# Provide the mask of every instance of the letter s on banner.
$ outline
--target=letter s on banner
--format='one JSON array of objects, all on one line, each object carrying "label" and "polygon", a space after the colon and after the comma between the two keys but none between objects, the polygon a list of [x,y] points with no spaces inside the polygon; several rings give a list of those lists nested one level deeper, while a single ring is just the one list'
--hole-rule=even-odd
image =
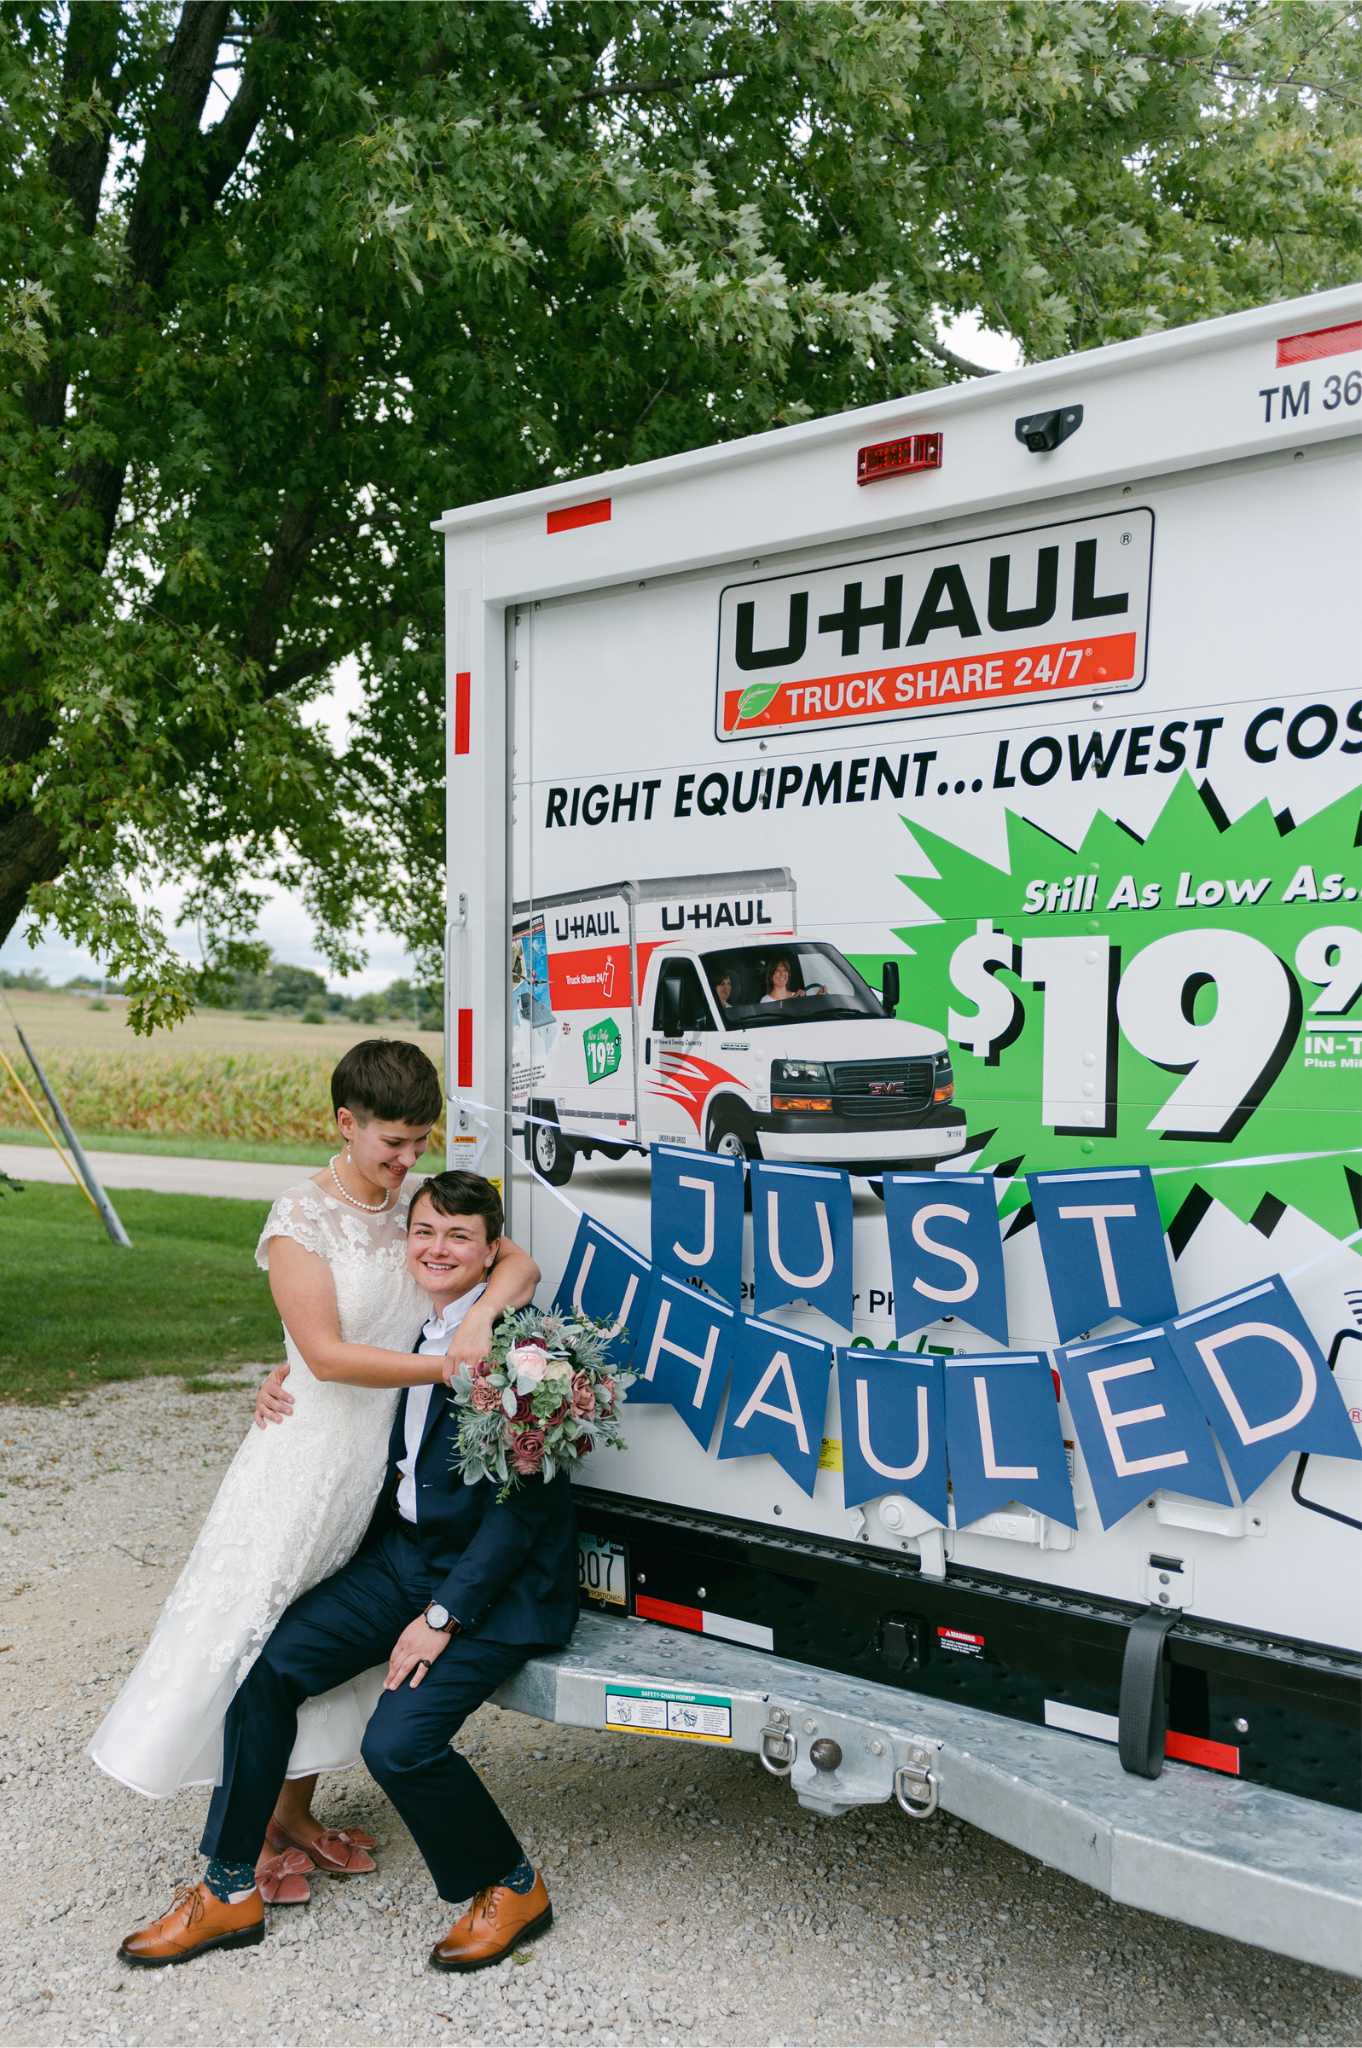
[{"label": "letter s on banner", "polygon": [[1178,1313],[1162,1225],[1148,1166],[1026,1175],[1059,1336],[1065,1342],[1118,1316],[1143,1325],[1162,1322]]},{"label": "letter s on banner", "polygon": [[634,1355],[635,1381],[628,1395],[630,1405],[672,1405],[704,1450],[708,1449],[727,1380],[736,1320],[734,1310],[663,1274],[655,1274],[652,1292],[643,1314]]},{"label": "letter s on banner", "polygon": [[651,1247],[654,1267],[683,1279],[699,1278],[723,1299],[735,1305],[740,1301],[744,1206],[744,1161],[657,1143],[651,1149]]},{"label": "letter s on banner", "polygon": [[632,1247],[587,1216],[581,1216],[574,1241],[554,1298],[554,1306],[563,1311],[575,1310],[610,1326],[607,1354],[614,1365],[626,1368],[633,1358],[639,1321],[652,1279],[650,1263]]},{"label": "letter s on banner", "polygon": [[1160,1486],[1225,1506],[1232,1501],[1201,1407],[1183,1373],[1168,1331],[1157,1327],[1089,1345],[1065,1347],[1054,1353],[1103,1528],[1108,1530]]},{"label": "letter s on banner", "polygon": [[960,1356],[945,1363],[945,1394],[948,1459],[957,1527],[963,1527],[1015,1500],[1075,1529],[1077,1525],[1053,1383],[1047,1358],[1042,1353]]},{"label": "letter s on banner", "polygon": [[938,1358],[879,1353],[865,1348],[839,1349],[837,1363],[842,1439],[844,1505],[850,1508],[893,1491],[901,1492],[943,1527],[948,1521],[945,1402],[943,1361]]},{"label": "letter s on banner", "polygon": [[1362,1452],[1341,1394],[1304,1316],[1279,1275],[1177,1318],[1169,1330],[1185,1373],[1223,1449],[1241,1496],[1247,1499],[1288,1454],[1310,1451],[1358,1461]]},{"label": "letter s on banner", "polygon": [[833,1353],[826,1344],[745,1316],[738,1330],[728,1410],[717,1456],[722,1459],[768,1453],[809,1496],[813,1495],[817,1478]]},{"label": "letter s on banner", "polygon": [[1004,1346],[1008,1338],[1002,1241],[997,1209],[997,1181],[989,1174],[905,1173],[884,1175],[883,1189],[894,1293],[895,1333],[902,1339],[937,1321],[944,1314],[954,1315]]},{"label": "letter s on banner", "polygon": [[755,1307],[758,1315],[803,1299],[846,1329],[852,1329],[853,1292],[852,1245],[852,1197],[849,1177],[843,1171],[754,1163],[749,1167],[752,1189]]}]

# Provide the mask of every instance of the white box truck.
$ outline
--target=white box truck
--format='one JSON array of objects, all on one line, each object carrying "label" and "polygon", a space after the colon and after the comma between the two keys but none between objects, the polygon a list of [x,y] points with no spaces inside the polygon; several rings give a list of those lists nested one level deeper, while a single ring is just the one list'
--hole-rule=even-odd
[{"label": "white box truck", "polygon": [[[451,1157],[504,1179],[513,1227],[557,1286],[582,1212],[648,1257],[650,1142],[842,1166],[853,1174],[854,1328],[797,1305],[778,1319],[838,1346],[898,1344],[880,1170],[935,1162],[993,1176],[1003,1228],[1010,1345],[1040,1351],[1058,1338],[1024,1175],[1135,1164],[1152,1170],[1180,1310],[1278,1273],[1307,1318],[1355,1423],[1362,1424],[1362,928],[1360,913],[1362,295],[1342,290],[447,514],[450,914],[447,981]],[[664,1405],[631,1410],[628,1451],[585,1461],[577,1487],[586,1614],[568,1651],[528,1667],[506,1697],[551,1719],[748,1748],[822,1813],[895,1797],[910,1818],[944,1807],[1125,1901],[1338,1969],[1360,1968],[1362,1500],[1357,1463],[1291,1456],[1247,1498],[1221,1506],[1160,1486],[1105,1530],[1064,1402],[1077,1529],[1016,1503],[962,1526],[924,1513],[904,1491],[845,1506],[835,1370],[812,1494],[767,1457],[719,1457]],[[991,1342],[947,1316],[902,1344],[964,1356]]]}]

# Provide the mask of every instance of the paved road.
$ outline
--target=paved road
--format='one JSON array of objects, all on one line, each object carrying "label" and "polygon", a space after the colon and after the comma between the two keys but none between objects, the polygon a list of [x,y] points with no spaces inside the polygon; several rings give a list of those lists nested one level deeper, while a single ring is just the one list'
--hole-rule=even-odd
[{"label": "paved road", "polygon": [[[302,1166],[86,1150],[95,1172],[107,1190],[138,1189],[165,1192],[227,1196],[267,1203],[309,1171]],[[0,1145],[0,1169],[19,1181],[68,1182],[67,1168],[50,1145]]]}]

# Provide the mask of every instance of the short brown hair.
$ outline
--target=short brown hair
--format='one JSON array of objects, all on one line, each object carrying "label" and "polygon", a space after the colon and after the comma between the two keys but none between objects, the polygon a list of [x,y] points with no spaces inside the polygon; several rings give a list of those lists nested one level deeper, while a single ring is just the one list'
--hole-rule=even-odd
[{"label": "short brown hair", "polygon": [[371,1117],[418,1126],[437,1123],[444,1101],[439,1074],[426,1054],[416,1045],[404,1040],[368,1039],[353,1045],[337,1064],[330,1079],[334,1112],[345,1106],[366,1122]]},{"label": "short brown hair", "polygon": [[408,1225],[412,1221],[418,1201],[427,1196],[436,1210],[445,1217],[479,1215],[483,1218],[489,1244],[500,1238],[504,1228],[504,1212],[501,1198],[495,1186],[483,1176],[464,1170],[445,1170],[424,1180],[413,1195],[408,1212]]}]

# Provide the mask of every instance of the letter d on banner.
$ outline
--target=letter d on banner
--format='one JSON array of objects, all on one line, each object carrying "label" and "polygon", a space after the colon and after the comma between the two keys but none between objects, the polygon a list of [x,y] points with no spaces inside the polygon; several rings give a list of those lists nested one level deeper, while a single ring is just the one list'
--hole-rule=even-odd
[{"label": "letter d on banner", "polygon": [[1149,1167],[1026,1175],[1059,1337],[1064,1342],[1120,1316],[1138,1324],[1160,1323],[1178,1313],[1161,1221]]},{"label": "letter d on banner", "polygon": [[699,1278],[723,1299],[735,1305],[740,1301],[744,1211],[744,1161],[657,1143],[651,1149],[651,1248],[654,1267],[684,1280]]},{"label": "letter d on banner", "polygon": [[554,1299],[554,1306],[562,1311],[573,1310],[610,1325],[607,1353],[612,1363],[625,1368],[634,1356],[635,1340],[652,1279],[650,1263],[625,1242],[583,1214]]},{"label": "letter d on banner", "polygon": [[836,1352],[842,1436],[844,1504],[849,1508],[890,1493],[902,1493],[944,1527],[948,1519],[943,1361],[939,1358],[882,1353],[866,1348],[846,1348]]},{"label": "letter d on banner", "polygon": [[852,1247],[852,1199],[849,1177],[842,1171],[755,1163],[749,1169],[752,1187],[755,1305],[758,1316],[803,1299],[849,1331],[852,1326],[853,1294]]}]

